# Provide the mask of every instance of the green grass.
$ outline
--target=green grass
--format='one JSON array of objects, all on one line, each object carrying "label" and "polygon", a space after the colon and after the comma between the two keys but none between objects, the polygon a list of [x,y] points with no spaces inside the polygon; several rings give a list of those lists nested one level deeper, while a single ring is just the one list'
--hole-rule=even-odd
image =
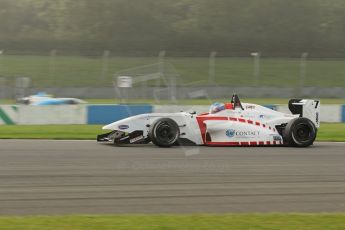
[{"label": "green grass", "polygon": [[3,230],[80,230],[122,230],[126,229],[131,230],[223,230],[291,230],[336,230],[345,229],[345,214],[232,214],[214,215],[206,214],[204,215],[128,215],[106,216],[49,216],[26,217],[0,217],[0,228]]},{"label": "green grass", "polygon": [[317,138],[318,141],[345,141],[345,123],[323,123],[318,131]]},{"label": "green grass", "polygon": [[[86,139],[94,140],[98,134],[104,133],[105,131],[101,129],[102,125],[2,125],[0,128],[0,138],[15,139],[75,139],[82,140]],[[345,123],[322,123],[318,133],[317,141],[345,141]]]},{"label": "green grass", "polygon": [[[12,77],[19,76],[27,76],[33,79],[32,85],[35,87],[54,86],[94,86],[109,86],[115,73],[129,68],[156,63],[158,59],[154,57],[111,57],[108,61],[108,71],[103,72],[103,61],[102,57],[57,56],[54,60],[48,56],[38,56],[2,55],[0,62],[0,76],[9,76],[8,82],[12,85],[14,81]],[[299,85],[300,67],[300,59],[264,58],[261,61],[260,86],[267,86],[290,87]],[[307,68],[305,82],[306,86],[340,87],[345,87],[345,63],[344,59],[329,59],[315,60],[316,59],[307,61]],[[216,59],[215,73],[216,75],[215,82],[219,85],[242,86],[255,86],[255,81],[253,75],[253,62],[252,58],[223,58]],[[174,66],[177,72],[181,77],[177,84],[183,85],[188,84],[197,84],[206,85],[208,80],[208,58],[173,57],[169,57],[165,60]],[[156,72],[158,68],[152,68],[149,72]]]},{"label": "green grass", "polygon": [[103,126],[97,125],[4,125],[0,126],[0,138],[17,139],[76,139],[80,140],[95,139],[97,134],[104,132],[101,128]]},{"label": "green grass", "polygon": [[7,99],[0,99],[0,105],[5,104],[15,104],[15,100]]}]

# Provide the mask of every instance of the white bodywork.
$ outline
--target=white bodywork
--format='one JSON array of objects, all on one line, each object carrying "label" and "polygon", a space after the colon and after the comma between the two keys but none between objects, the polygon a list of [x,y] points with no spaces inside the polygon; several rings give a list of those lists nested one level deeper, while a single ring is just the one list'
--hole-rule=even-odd
[{"label": "white bodywork", "polygon": [[[272,145],[283,144],[283,138],[276,128],[276,126],[286,124],[291,120],[301,115],[286,114],[279,112],[273,110],[259,105],[247,103],[242,103],[243,109],[238,107],[234,109],[226,109],[213,114],[205,114],[197,115],[185,112],[175,113],[158,113],[144,114],[130,117],[110,124],[103,127],[106,130],[117,130],[129,133],[139,130],[143,130],[143,139],[148,138],[150,125],[154,123],[157,119],[165,117],[173,119],[179,125],[180,129],[181,138],[185,138],[199,145]],[[303,111],[302,116],[308,118],[314,123],[317,128],[319,127],[319,101],[309,100],[303,100],[298,103],[302,105]],[[317,101],[317,106],[314,105]],[[208,132],[208,137],[205,136]]]}]

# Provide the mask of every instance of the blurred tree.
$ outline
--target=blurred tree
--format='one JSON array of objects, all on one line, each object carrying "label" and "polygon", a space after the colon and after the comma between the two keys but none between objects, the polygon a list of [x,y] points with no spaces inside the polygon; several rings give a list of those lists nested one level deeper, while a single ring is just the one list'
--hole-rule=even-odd
[{"label": "blurred tree", "polygon": [[111,49],[129,53],[135,51],[149,52],[161,49],[168,49],[172,51],[189,51],[197,55],[201,52],[207,52],[211,50],[218,50],[225,54],[238,54],[247,55],[249,51],[258,50],[270,55],[293,55],[306,51],[320,55],[335,55],[345,51],[345,44],[343,40],[345,33],[345,2],[341,0],[301,0],[297,1],[275,0],[167,0],[161,1],[151,0],[14,0],[0,0],[0,46],[10,49],[17,49],[40,50],[57,48],[70,50],[89,49],[95,49],[99,52],[103,49]]}]

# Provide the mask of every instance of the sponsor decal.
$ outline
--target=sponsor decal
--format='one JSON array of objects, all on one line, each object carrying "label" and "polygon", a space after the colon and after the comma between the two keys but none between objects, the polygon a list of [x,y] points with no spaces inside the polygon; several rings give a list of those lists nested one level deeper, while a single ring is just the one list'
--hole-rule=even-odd
[{"label": "sponsor decal", "polygon": [[261,115],[258,117],[263,118],[264,118],[264,115]]},{"label": "sponsor decal", "polygon": [[246,109],[255,109],[255,106],[253,105],[248,105],[247,104]]},{"label": "sponsor decal", "polygon": [[120,139],[120,141],[121,141],[125,140],[129,138],[129,136],[126,136]]},{"label": "sponsor decal", "polygon": [[127,125],[120,125],[117,127],[121,130],[124,130],[129,128],[129,126]]},{"label": "sponsor decal", "polygon": [[273,138],[274,141],[282,141],[282,137],[278,135],[274,135]]},{"label": "sponsor decal", "polygon": [[316,123],[319,124],[319,112],[316,112]]},{"label": "sponsor decal", "polygon": [[141,135],[132,139],[130,139],[130,143],[133,143],[143,139],[144,138],[143,135]]},{"label": "sponsor decal", "polygon": [[241,138],[253,138],[257,136],[259,136],[260,132],[258,131],[238,131],[231,129],[227,130],[226,131],[226,136],[230,137],[230,138],[234,137]]},{"label": "sponsor decal", "polygon": [[230,137],[230,138],[234,136],[236,131],[232,129],[228,129],[230,130],[226,130],[226,136]]}]

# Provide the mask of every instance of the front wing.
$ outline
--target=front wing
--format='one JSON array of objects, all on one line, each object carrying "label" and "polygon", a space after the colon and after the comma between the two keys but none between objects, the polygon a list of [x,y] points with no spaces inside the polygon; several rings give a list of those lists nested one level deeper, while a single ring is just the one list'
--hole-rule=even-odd
[{"label": "front wing", "polygon": [[123,132],[121,131],[115,130],[113,131],[108,133],[102,134],[97,136],[97,142],[110,142],[116,144],[146,144],[150,142],[148,139],[144,137],[143,132],[142,130],[138,130],[130,133]]}]

